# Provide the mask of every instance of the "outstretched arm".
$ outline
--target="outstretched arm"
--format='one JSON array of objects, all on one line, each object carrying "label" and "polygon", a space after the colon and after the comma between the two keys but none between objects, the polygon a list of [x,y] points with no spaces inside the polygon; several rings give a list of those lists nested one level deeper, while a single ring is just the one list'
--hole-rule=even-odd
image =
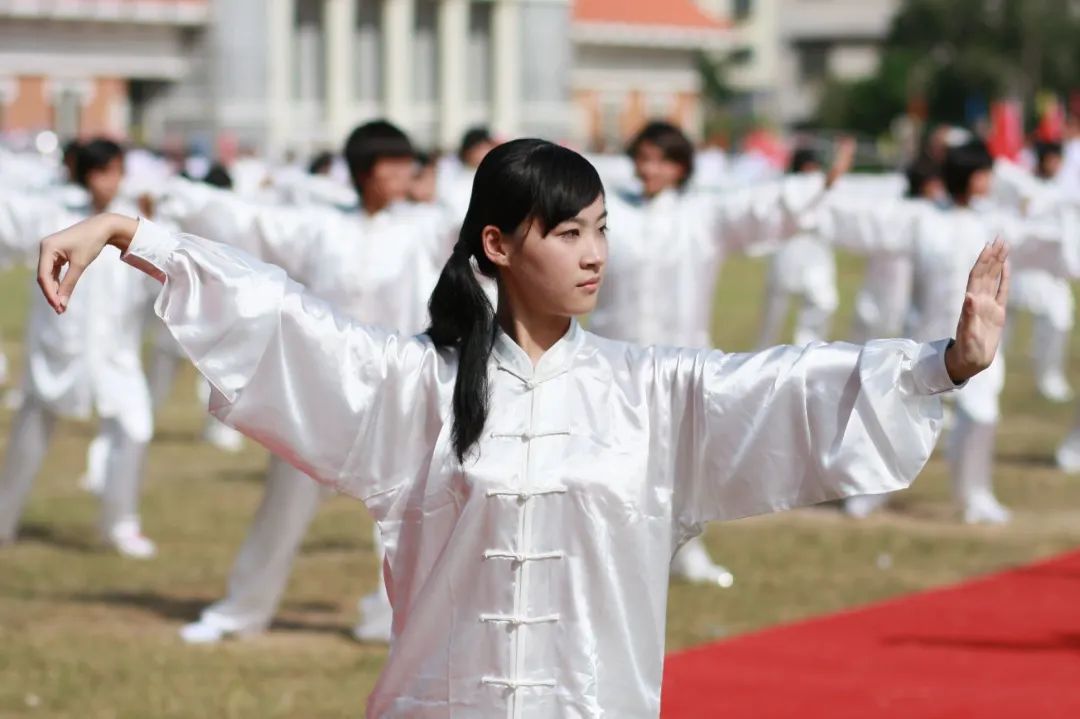
[{"label": "outstretched arm", "polygon": [[860,346],[841,343],[777,348],[751,354],[680,351],[657,360],[669,402],[662,405],[673,429],[663,446],[677,448],[671,467],[677,520],[689,533],[706,521],[772,512],[858,494],[880,493],[906,488],[919,473],[933,450],[943,415],[937,394],[950,390],[988,367],[996,354],[1004,322],[1008,280],[1006,247],[1000,242],[986,248],[971,273],[956,340],[923,344],[907,340],[879,340]]},{"label": "outstretched arm", "polygon": [[430,343],[350,321],[290,279],[280,268],[262,263],[239,250],[193,236],[171,235],[147,220],[136,221],[114,215],[104,215],[83,222],[43,240],[37,279],[50,305],[58,312],[65,312],[79,277],[107,243],[121,249],[127,262],[165,283],[155,308],[175,338],[214,389],[210,411],[316,479],[367,501],[410,480],[429,456],[440,427],[439,396],[439,359]]}]

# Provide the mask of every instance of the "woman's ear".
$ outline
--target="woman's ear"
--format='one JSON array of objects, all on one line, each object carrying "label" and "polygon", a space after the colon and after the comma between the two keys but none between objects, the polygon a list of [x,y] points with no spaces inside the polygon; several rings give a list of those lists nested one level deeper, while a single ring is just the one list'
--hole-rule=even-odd
[{"label": "woman's ear", "polygon": [[481,232],[481,242],[483,251],[488,260],[498,267],[504,267],[509,266],[510,238],[497,227],[492,225],[486,225]]}]

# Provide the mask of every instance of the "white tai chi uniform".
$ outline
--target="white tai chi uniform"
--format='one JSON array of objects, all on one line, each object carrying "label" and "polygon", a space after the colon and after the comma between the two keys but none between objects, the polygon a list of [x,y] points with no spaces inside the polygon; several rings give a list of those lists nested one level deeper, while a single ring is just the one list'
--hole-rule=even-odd
[{"label": "white tai chi uniform", "polygon": [[[902,336],[911,301],[913,276],[911,257],[905,253],[881,252],[870,254],[866,260],[863,281],[855,297],[853,324],[851,336],[854,342],[863,343],[875,338]],[[907,179],[898,174],[879,175],[846,175],[838,180],[834,193],[874,199],[898,200],[906,193]]]},{"label": "white tai chi uniform", "polygon": [[346,319],[277,269],[227,246],[195,238],[171,237],[144,220],[129,247],[127,261],[166,281],[156,309],[216,390],[211,410],[321,482],[363,500],[383,529],[395,634],[388,660],[367,704],[367,717],[541,719],[589,716],[655,719],[659,713],[669,566],[673,550],[710,521],[771,512],[854,494],[902,489],[919,473],[934,447],[943,414],[938,394],[952,387],[944,362],[945,341],[927,345],[906,340],[774,349],[756,354],[641,346],[601,338],[570,322],[569,330],[535,365],[518,345],[498,331],[489,367],[491,412],[475,452],[462,465],[451,445],[451,398],[458,368],[455,351],[437,351],[426,336],[408,337]]},{"label": "white tai chi uniform", "polygon": [[[1011,308],[1029,312],[1033,318],[1031,356],[1037,387],[1043,396],[1054,401],[1063,402],[1071,400],[1073,393],[1065,374],[1070,338],[1074,324],[1075,312],[1074,299],[1070,282],[1058,274],[1037,267],[1018,270],[1013,278],[1009,304]],[[1077,206],[1080,196],[1068,191],[1065,181],[1039,179],[1013,163],[998,161],[995,165],[995,196],[1004,204],[1017,212],[1037,217],[1057,217],[1067,223],[1076,224]]]},{"label": "white tai chi uniform", "polygon": [[[140,536],[138,498],[145,449],[153,431],[149,395],[140,360],[140,339],[151,286],[130,274],[110,247],[103,261],[89,268],[81,278],[68,311],[58,316],[38,292],[33,292],[26,336],[27,349],[23,401],[14,421],[0,477],[0,541],[13,539],[25,502],[45,454],[55,419],[59,416],[86,418],[95,410],[102,422],[102,430],[111,448],[103,495],[101,528],[106,539],[120,546],[128,539]],[[20,196],[7,191],[0,196],[0,256],[6,252],[36,252],[40,239],[90,216],[89,195],[83,194],[84,203],[75,206],[71,187],[63,191],[66,206],[54,196]],[[121,206],[112,209],[133,216],[135,209]]]},{"label": "white tai chi uniform", "polygon": [[[712,347],[711,332],[716,284],[724,254],[748,249],[751,244],[776,240],[792,232],[799,214],[821,197],[825,189],[821,176],[793,178],[723,195],[670,189],[650,199],[611,191],[607,200],[610,253],[596,309],[589,319],[589,329],[599,335],[643,345],[664,345],[703,348]],[[687,579],[731,585],[732,575],[712,562],[702,539],[696,536],[675,556],[672,573]]]},{"label": "white tai chi uniform", "polygon": [[[923,200],[875,203],[832,198],[824,204],[822,234],[856,251],[903,252],[911,256],[915,277],[913,338],[922,339],[955,330],[965,294],[969,271],[982,249],[996,237],[1004,237],[1012,245],[1011,262],[1014,267],[1062,268],[1066,249],[1059,223],[1023,220],[1002,212],[979,212],[965,208],[942,210]],[[995,498],[992,485],[994,436],[999,416],[999,396],[1005,380],[1004,357],[999,353],[990,367],[956,393],[957,423],[950,435],[949,457],[955,496],[965,522],[1007,522],[1010,513]],[[888,501],[884,495],[849,499],[847,510],[855,516],[864,516]]]},{"label": "white tai chi uniform", "polygon": [[[422,331],[428,324],[427,302],[452,243],[444,212],[434,208],[401,203],[372,216],[355,212],[347,214],[323,208],[261,208],[231,199],[225,192],[200,209],[198,226],[287,269],[314,294],[331,303],[352,319],[398,327],[409,333]],[[226,597],[204,610],[198,623],[185,627],[183,637],[192,642],[216,641],[226,634],[246,634],[261,631],[270,624],[285,590],[295,556],[317,510],[330,491],[311,481],[305,481],[302,472],[276,456],[271,459],[262,501],[231,572]],[[390,633],[390,609],[385,589],[381,586],[360,602],[364,621],[356,628],[357,638],[387,641]]]}]

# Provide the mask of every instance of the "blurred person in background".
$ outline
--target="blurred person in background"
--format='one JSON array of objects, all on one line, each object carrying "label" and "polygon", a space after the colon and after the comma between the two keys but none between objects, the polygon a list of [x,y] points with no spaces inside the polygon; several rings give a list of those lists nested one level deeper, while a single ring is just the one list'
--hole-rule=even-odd
[{"label": "blurred person in background", "polygon": [[[283,267],[314,294],[331,302],[358,322],[379,323],[408,334],[420,332],[428,322],[427,301],[437,279],[438,268],[448,253],[454,228],[441,208],[407,202],[415,178],[416,160],[411,140],[398,128],[386,121],[373,121],[356,128],[343,148],[360,200],[360,209],[345,210],[324,206],[258,206],[221,192],[178,223],[184,230],[209,234],[250,251],[260,258]],[[269,626],[283,596],[296,555],[319,506],[333,492],[303,477],[300,471],[275,454],[270,461],[262,500],[230,573],[225,597],[205,609],[199,620],[182,628],[181,637],[189,643],[214,643],[231,636],[241,636],[261,632]],[[381,570],[378,589],[360,601],[362,619],[353,632],[362,641],[390,641],[391,611]],[[375,540],[381,566],[383,554],[377,526]]]},{"label": "blurred person in background", "polygon": [[[801,232],[782,244],[772,257],[768,274],[758,346],[762,348],[775,345],[780,341],[783,327],[788,315],[789,302],[792,297],[798,298],[800,304],[795,323],[793,342],[799,346],[822,341],[827,338],[832,317],[840,303],[836,284],[836,271],[835,258],[831,247],[810,232]],[[793,154],[788,173],[795,175],[812,175],[822,173],[822,163],[817,152],[808,148],[797,148]]]},{"label": "blurred person in background", "polygon": [[[23,398],[12,425],[0,475],[0,543],[14,541],[21,515],[47,449],[58,417],[99,415],[104,444],[109,448],[102,495],[101,533],[105,542],[123,555],[140,559],[154,556],[157,547],[142,533],[138,505],[146,448],[152,434],[150,397],[141,362],[141,338],[145,308],[150,296],[150,286],[129,276],[116,252],[84,275],[78,308],[59,316],[35,298],[31,303],[26,333],[27,357]],[[58,197],[47,195],[25,196],[9,191],[0,195],[0,251],[33,253],[36,243],[34,237],[104,211],[138,216],[136,207],[117,201],[125,170],[123,148],[108,139],[95,139],[80,145],[76,152],[73,178],[81,191],[77,196],[68,189]]]}]

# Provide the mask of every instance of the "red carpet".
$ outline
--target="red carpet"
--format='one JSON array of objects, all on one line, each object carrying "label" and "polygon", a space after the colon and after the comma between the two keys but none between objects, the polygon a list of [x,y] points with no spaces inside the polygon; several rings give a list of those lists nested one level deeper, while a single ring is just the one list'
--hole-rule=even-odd
[{"label": "red carpet", "polygon": [[798,718],[803,719],[1019,719],[1080,718],[1080,551],[1053,559],[947,588],[892,600],[849,612],[755,633],[668,656],[663,692],[663,719],[705,718],[744,719]]}]

